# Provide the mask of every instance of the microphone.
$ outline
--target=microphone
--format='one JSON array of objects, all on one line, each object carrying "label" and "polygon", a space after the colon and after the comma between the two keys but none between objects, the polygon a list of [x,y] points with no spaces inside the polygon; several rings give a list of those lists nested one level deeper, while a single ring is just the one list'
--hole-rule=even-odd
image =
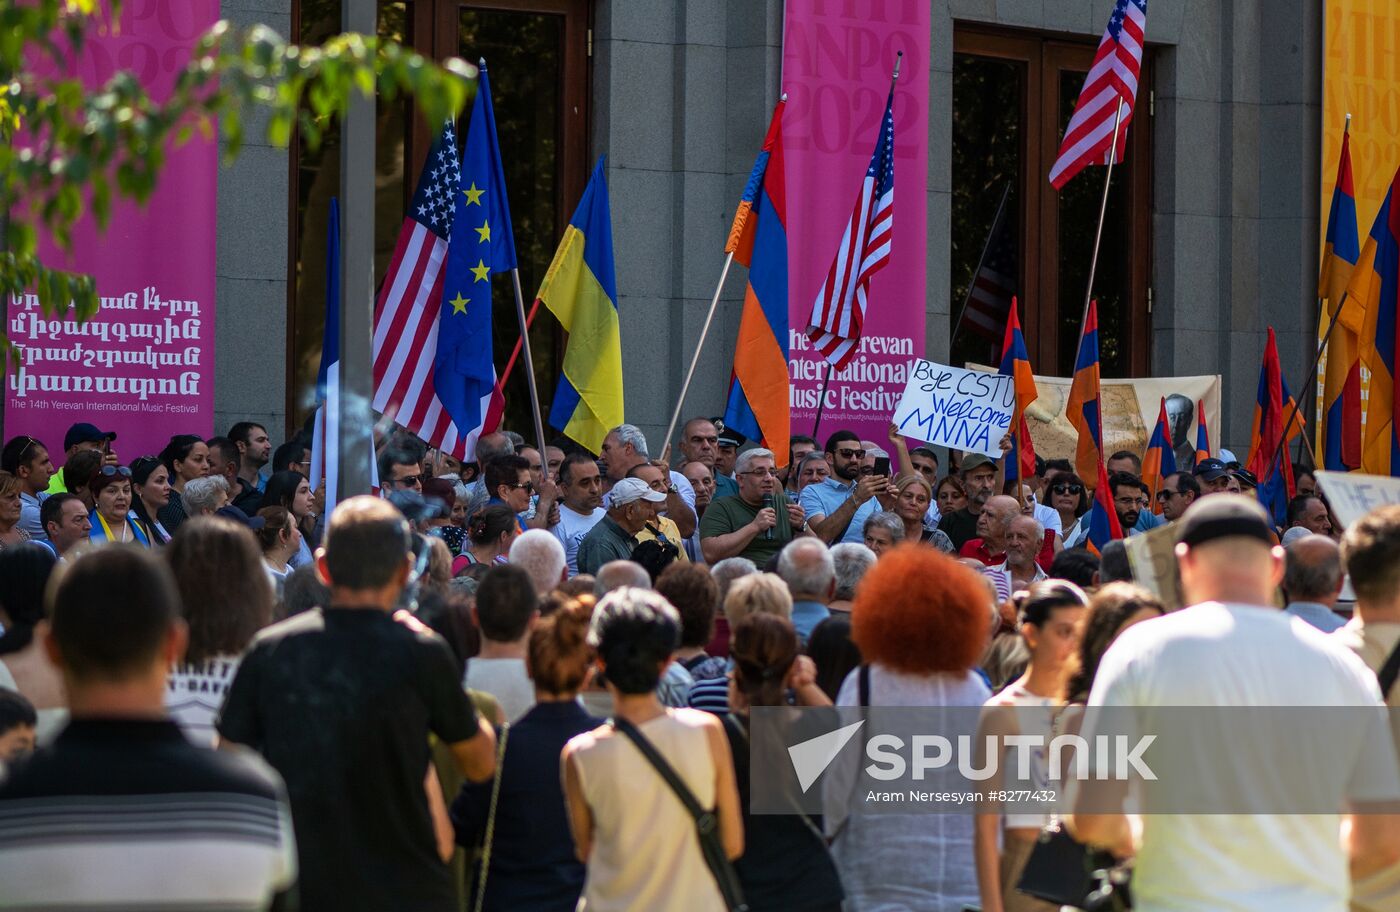
[{"label": "microphone", "polygon": [[[764,509],[774,509],[774,498],[772,494],[763,494],[762,505]],[[772,541],[774,537],[773,531],[773,527],[770,527],[764,531],[763,535],[764,541]]]}]

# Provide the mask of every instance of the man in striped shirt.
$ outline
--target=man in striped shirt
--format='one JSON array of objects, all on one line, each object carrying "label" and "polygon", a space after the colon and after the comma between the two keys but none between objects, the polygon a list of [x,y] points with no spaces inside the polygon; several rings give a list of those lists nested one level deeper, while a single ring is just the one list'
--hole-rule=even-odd
[{"label": "man in striped shirt", "polygon": [[61,909],[111,909],[254,910],[282,906],[296,880],[296,854],[291,819],[280,778],[259,761],[193,746],[163,710],[167,670],[183,653],[188,639],[173,581],[163,562],[142,549],[110,545],[73,560],[54,597],[48,654],[62,673],[73,719],[53,744],[16,769],[0,790],[0,902],[7,907]]}]

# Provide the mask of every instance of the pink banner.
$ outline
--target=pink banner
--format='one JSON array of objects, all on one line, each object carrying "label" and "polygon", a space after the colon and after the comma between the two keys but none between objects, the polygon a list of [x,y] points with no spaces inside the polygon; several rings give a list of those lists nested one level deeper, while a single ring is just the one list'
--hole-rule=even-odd
[{"label": "pink banner", "polygon": [[852,429],[868,440],[882,441],[905,384],[908,364],[924,352],[930,29],[929,3],[875,1],[858,4],[828,0],[787,0],[782,85],[788,96],[783,126],[787,166],[791,407],[792,433],[810,433],[827,364],[804,335],[816,297],[833,260],[874,151],[897,51],[905,53],[894,98],[895,163],[893,243],[889,264],[871,278],[863,339],[858,353],[845,369],[832,375],[819,430],[822,438],[839,429]]},{"label": "pink banner", "polygon": [[[44,316],[34,295],[9,302],[8,337],[21,348],[21,368],[7,371],[4,438],[26,434],[46,444],[56,466],[63,462],[62,439],[72,423],[88,422],[119,435],[113,446],[124,464],[137,456],[158,453],[174,433],[193,433],[208,437],[212,433],[218,144],[197,136],[178,149],[170,149],[149,204],[115,203],[107,230],[100,233],[90,217],[75,224],[71,257],[46,242],[39,247],[47,266],[94,274],[102,308],[90,321],[80,324],[70,314],[60,320]],[[199,38],[219,18],[219,0],[124,0],[119,31],[104,28],[91,36],[77,65],[84,86],[98,88],[118,70],[131,71],[157,100],[167,97]]]}]

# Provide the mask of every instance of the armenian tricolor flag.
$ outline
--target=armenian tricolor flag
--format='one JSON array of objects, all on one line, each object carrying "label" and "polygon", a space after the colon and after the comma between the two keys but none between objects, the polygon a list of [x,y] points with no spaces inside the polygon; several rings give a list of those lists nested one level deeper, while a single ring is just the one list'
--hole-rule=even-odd
[{"label": "armenian tricolor flag", "polygon": [[550,424],[595,454],[600,452],[606,433],[624,421],[620,333],[609,202],[603,160],[601,156],[536,296],[553,312],[569,335],[558,386],[549,418]]},{"label": "armenian tricolor flag", "polygon": [[1392,475],[1400,472],[1400,440],[1396,437],[1397,381],[1397,306],[1400,302],[1400,212],[1395,207],[1396,191],[1400,184],[1400,171],[1396,171],[1348,285],[1340,323],[1359,335],[1361,362],[1371,372],[1365,434],[1362,444],[1361,470],[1369,474]]},{"label": "armenian tricolor flag", "polygon": [[[1333,471],[1344,471],[1359,467],[1361,460],[1361,380],[1357,333],[1339,321],[1327,342],[1325,374],[1322,379],[1322,404],[1318,414],[1314,454],[1317,465]],[[1323,302],[1319,319],[1319,345],[1337,308],[1341,307],[1345,291],[1360,254],[1356,223],[1357,219],[1348,133],[1344,133],[1335,185],[1329,215],[1318,288],[1319,299]]]},{"label": "armenian tricolor flag", "polygon": [[749,272],[724,419],[725,425],[773,452],[780,468],[788,460],[790,426],[788,356],[789,352],[788,281],[786,218],[785,163],[781,133],[781,121],[785,102],[779,101],[740,203],[725,247]]},{"label": "armenian tricolor flag", "polygon": [[1165,397],[1160,400],[1158,420],[1150,439],[1142,464],[1142,481],[1149,487],[1150,505],[1155,513],[1161,513],[1161,506],[1157,499],[1157,494],[1164,479],[1178,471],[1165,406]]},{"label": "armenian tricolor flag", "polygon": [[[1256,496],[1282,526],[1288,500],[1294,496],[1295,489],[1290,460],[1287,455],[1288,445],[1302,430],[1302,419],[1281,372],[1274,329],[1269,327],[1261,367],[1251,436],[1252,444],[1245,467],[1259,480]],[[1284,421],[1292,419],[1284,438]]]},{"label": "armenian tricolor flag", "polygon": [[1015,402],[1010,425],[1012,448],[1006,455],[1005,476],[1007,480],[1032,477],[1035,473],[1035,452],[1024,413],[1027,407],[1039,397],[1017,313],[1017,301],[1013,295],[1004,337],[1003,351],[998,373],[1014,378]]},{"label": "armenian tricolor flag", "polygon": [[1203,400],[1198,400],[1197,432],[1196,441],[1195,463],[1199,464],[1204,459],[1211,458],[1211,450],[1205,409]]},{"label": "armenian tricolor flag", "polygon": [[1096,301],[1091,301],[1087,311],[1077,355],[1067,410],[1069,421],[1079,431],[1075,463],[1077,473],[1085,480],[1098,477],[1098,464],[1103,463],[1100,388],[1100,371],[1097,311]]},{"label": "armenian tricolor flag", "polygon": [[1085,544],[1094,554],[1101,554],[1103,547],[1113,540],[1124,538],[1124,533],[1116,512],[1104,462],[1100,459],[1097,464],[1094,476],[1097,480],[1089,513],[1083,519],[1088,525],[1088,535]]}]

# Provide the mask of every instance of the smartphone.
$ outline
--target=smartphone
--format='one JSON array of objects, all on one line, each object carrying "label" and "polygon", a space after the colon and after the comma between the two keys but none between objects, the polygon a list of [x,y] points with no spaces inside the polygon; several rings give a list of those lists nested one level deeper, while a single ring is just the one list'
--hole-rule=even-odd
[{"label": "smartphone", "polygon": [[890,460],[888,456],[875,457],[872,474],[878,476],[884,476],[888,477],[890,474]]}]

